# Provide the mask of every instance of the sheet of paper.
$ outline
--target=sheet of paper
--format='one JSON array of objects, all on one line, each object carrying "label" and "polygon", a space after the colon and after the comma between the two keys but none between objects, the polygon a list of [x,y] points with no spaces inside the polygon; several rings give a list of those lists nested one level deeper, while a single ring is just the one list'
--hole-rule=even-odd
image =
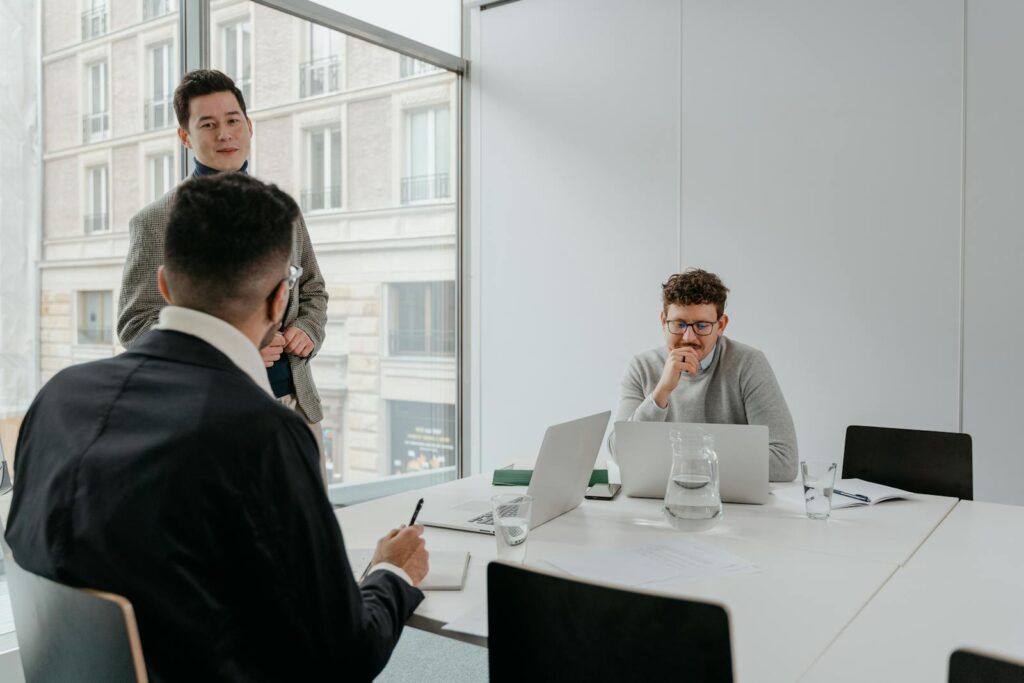
[{"label": "sheet of paper", "polygon": [[[430,571],[418,587],[422,590],[461,590],[464,584],[469,558],[469,553],[461,551],[436,551],[431,553],[429,559]],[[373,549],[356,548],[346,550],[351,568],[357,583],[373,555]]]},{"label": "sheet of paper", "polygon": [[578,576],[594,580],[630,586],[638,586],[683,580],[691,580],[746,573],[757,571],[757,567],[742,558],[712,546],[685,539],[623,549],[584,551],[547,558],[548,563],[562,571]]},{"label": "sheet of paper", "polygon": [[452,631],[476,636],[486,638],[488,637],[488,615],[486,601],[477,605],[471,609],[445,625],[442,630]]}]

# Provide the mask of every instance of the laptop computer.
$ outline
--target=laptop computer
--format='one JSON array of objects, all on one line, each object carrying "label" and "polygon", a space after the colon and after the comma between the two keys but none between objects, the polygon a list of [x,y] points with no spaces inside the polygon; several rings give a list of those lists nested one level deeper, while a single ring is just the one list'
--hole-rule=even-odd
[{"label": "laptop computer", "polygon": [[614,457],[619,467],[623,492],[629,497],[664,498],[672,464],[672,455],[669,437],[672,430],[697,427],[715,436],[715,450],[719,460],[720,491],[722,502],[764,504],[769,500],[769,434],[767,426],[751,425],[643,422],[616,422]]},{"label": "laptop computer", "polygon": [[[598,455],[611,414],[608,411],[549,427],[544,436],[527,492],[533,499],[529,524],[531,530],[575,508],[581,503]],[[420,519],[422,525],[489,534],[495,534],[490,500],[473,500],[430,514],[425,513]]]}]

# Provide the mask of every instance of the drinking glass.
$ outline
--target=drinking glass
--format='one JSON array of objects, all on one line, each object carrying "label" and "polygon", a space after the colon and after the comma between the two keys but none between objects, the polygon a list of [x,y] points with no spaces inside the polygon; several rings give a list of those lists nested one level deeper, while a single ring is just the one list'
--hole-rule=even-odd
[{"label": "drinking glass", "polygon": [[805,500],[806,514],[810,519],[826,520],[830,517],[832,496],[836,477],[837,463],[800,461]]},{"label": "drinking glass", "polygon": [[519,563],[524,562],[526,555],[526,545],[529,529],[529,523],[533,498],[524,494],[499,494],[491,497],[498,559]]}]

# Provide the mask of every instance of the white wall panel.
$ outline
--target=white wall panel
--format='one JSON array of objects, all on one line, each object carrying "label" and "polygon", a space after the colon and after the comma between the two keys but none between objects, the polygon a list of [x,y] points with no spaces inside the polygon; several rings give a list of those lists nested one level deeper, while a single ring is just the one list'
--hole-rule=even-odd
[{"label": "white wall panel", "polygon": [[480,15],[480,55],[472,55],[471,84],[479,96],[479,216],[470,239],[479,241],[478,283],[480,339],[479,382],[480,438],[484,470],[516,457],[534,456],[548,424],[616,407],[621,376],[631,355],[659,343],[659,284],[677,265],[679,161],[679,4],[673,0],[564,0],[549,2],[528,0],[484,10]]},{"label": "white wall panel", "polygon": [[774,0],[686,0],[682,20],[682,262],[719,272],[731,288],[731,337],[764,349],[776,372],[795,418],[802,459],[841,458],[845,427],[852,423],[957,431],[959,410],[962,81],[963,3],[955,0],[866,1]]},{"label": "white wall panel", "polygon": [[966,197],[964,430],[973,435],[976,498],[1024,505],[1024,441],[1021,437],[1022,378],[1024,374],[1024,308],[1020,299],[1024,289],[1024,143],[1024,87],[1020,76],[1024,58],[1024,4],[1015,0],[970,0],[967,5],[967,116]]}]

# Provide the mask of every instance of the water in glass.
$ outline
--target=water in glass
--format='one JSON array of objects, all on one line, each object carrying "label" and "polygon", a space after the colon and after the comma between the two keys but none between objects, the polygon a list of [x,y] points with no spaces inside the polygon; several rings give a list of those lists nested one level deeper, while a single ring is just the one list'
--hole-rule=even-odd
[{"label": "water in glass", "polygon": [[532,497],[527,495],[507,494],[498,494],[491,498],[498,559],[512,562],[521,563],[525,561],[529,528],[529,524],[532,502]]},{"label": "water in glass", "polygon": [[665,497],[663,511],[668,522],[676,529],[687,531],[702,531],[715,526],[722,517],[723,510],[719,490],[719,476],[717,455],[714,449],[714,437],[700,430],[680,430],[671,432],[670,441],[673,454],[673,462]]},{"label": "water in glass", "polygon": [[827,520],[830,516],[832,499],[837,465],[832,463],[801,462],[801,471],[805,498],[806,514],[810,519]]}]

